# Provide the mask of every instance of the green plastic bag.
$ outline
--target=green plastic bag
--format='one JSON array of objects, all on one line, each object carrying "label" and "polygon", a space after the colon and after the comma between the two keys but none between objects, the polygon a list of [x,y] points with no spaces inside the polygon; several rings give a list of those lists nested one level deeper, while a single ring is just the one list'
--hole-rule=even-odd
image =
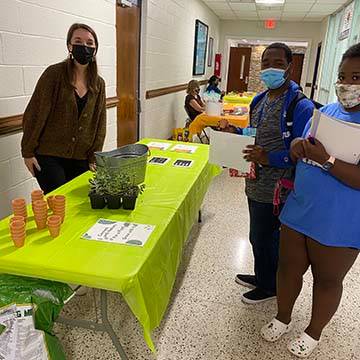
[{"label": "green plastic bag", "polygon": [[0,274],[0,360],[65,360],[66,358],[59,341],[52,333],[53,326],[54,322],[59,315],[65,302],[74,294],[69,286],[61,283],[31,278],[22,277],[4,274]]}]

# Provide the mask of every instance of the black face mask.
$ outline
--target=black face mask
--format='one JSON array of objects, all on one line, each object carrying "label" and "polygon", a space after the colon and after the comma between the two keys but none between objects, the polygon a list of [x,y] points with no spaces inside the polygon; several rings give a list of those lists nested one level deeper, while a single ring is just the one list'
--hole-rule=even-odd
[{"label": "black face mask", "polygon": [[90,63],[93,59],[94,54],[95,52],[95,48],[90,47],[83,45],[72,45],[73,48],[71,53],[76,61],[82,65],[86,65]]}]

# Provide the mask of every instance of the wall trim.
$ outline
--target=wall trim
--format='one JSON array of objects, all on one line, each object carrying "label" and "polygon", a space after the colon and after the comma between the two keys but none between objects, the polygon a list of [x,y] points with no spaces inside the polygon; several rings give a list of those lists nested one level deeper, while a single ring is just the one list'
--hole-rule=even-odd
[{"label": "wall trim", "polygon": [[[178,85],[166,87],[146,91],[146,99],[150,99],[178,92],[186,90],[188,84],[182,84]],[[206,85],[208,82],[208,80],[199,80],[200,85]]]},{"label": "wall trim", "polygon": [[[22,124],[23,114],[17,114],[19,115],[15,115],[6,117],[0,117],[0,135],[3,135],[10,134],[18,132],[22,130]],[[114,96],[116,97],[110,97],[106,99],[106,108],[118,107],[117,106],[119,102],[119,101],[118,97]]]}]

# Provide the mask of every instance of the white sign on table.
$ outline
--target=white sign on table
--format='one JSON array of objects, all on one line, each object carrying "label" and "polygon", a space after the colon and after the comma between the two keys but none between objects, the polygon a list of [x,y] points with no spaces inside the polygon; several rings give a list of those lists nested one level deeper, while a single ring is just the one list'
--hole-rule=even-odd
[{"label": "white sign on table", "polygon": [[171,145],[170,143],[160,142],[151,142],[147,144],[147,145],[149,149],[158,150],[163,150],[163,151],[168,149]]},{"label": "white sign on table", "polygon": [[198,147],[199,146],[187,145],[181,144],[177,144],[170,150],[172,151],[180,153],[184,153],[193,154],[195,153]]},{"label": "white sign on table", "polygon": [[140,224],[134,223],[120,222],[109,220],[103,219],[99,219],[96,224],[89,229],[82,237],[87,240],[91,240],[107,242],[119,244],[133,245],[138,246],[144,246],[155,228],[155,226],[151,225]]}]

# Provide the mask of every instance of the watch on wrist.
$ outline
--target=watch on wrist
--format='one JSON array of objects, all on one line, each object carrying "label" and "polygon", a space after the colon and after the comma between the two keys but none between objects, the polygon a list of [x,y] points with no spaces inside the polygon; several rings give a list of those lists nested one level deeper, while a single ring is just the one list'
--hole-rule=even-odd
[{"label": "watch on wrist", "polygon": [[335,157],[331,156],[322,166],[323,170],[326,170],[324,171],[329,172],[334,165],[335,165],[335,161],[336,161]]}]

